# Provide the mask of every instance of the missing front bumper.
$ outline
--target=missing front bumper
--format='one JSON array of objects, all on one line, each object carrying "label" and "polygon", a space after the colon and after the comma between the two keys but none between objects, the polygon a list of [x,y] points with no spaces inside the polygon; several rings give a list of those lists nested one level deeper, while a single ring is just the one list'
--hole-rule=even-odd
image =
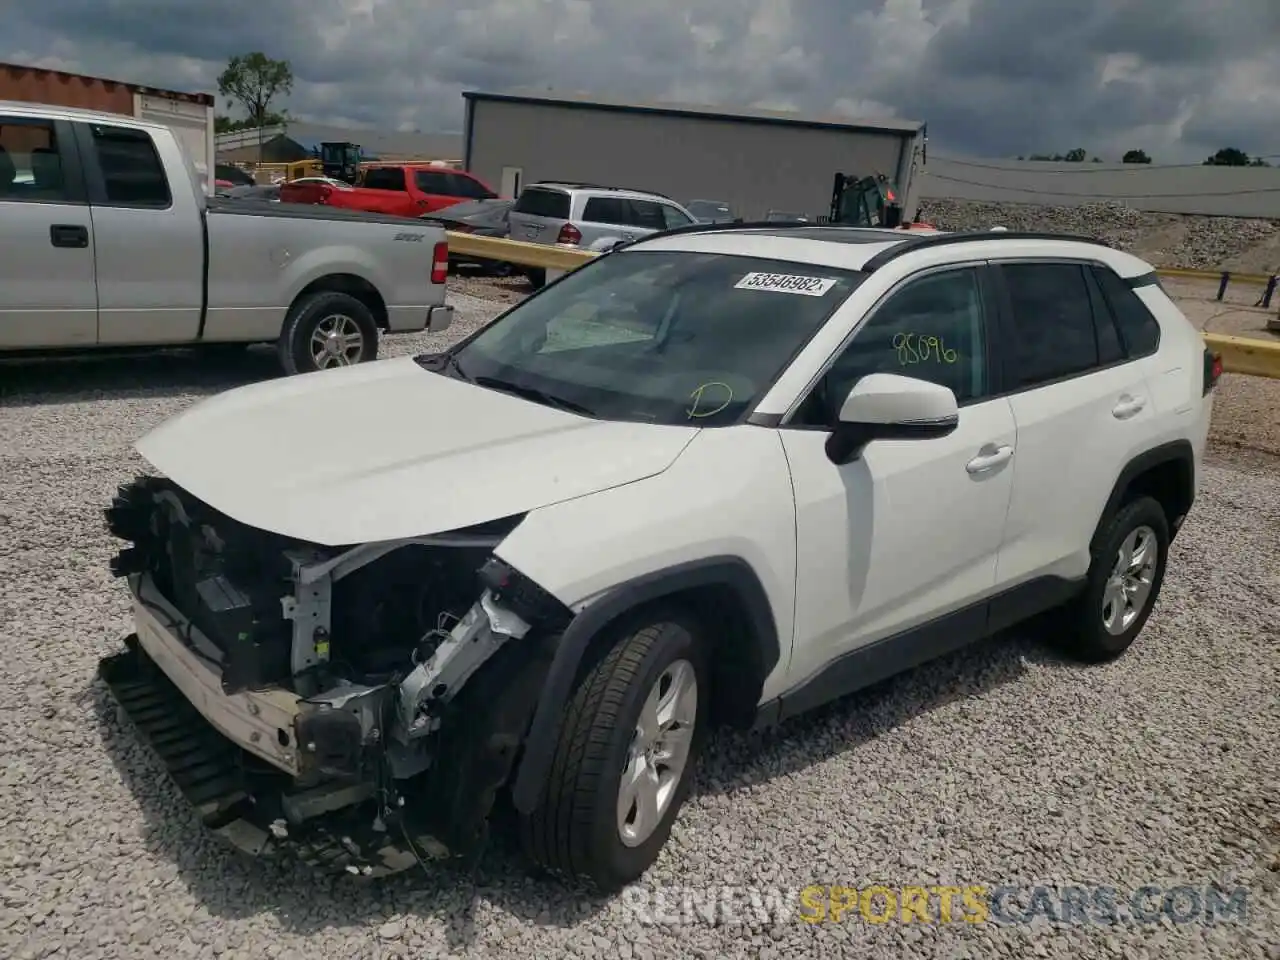
[{"label": "missing front bumper", "polygon": [[289,803],[315,802],[290,790],[291,780],[227,739],[196,709],[142,648],[135,633],[125,638],[125,651],[101,660],[98,670],[118,706],[165,767],[168,774],[209,830],[238,849],[253,856],[297,860],[317,868],[373,877],[395,874],[416,865],[420,859],[447,857],[447,851],[435,839],[384,825],[371,799],[329,811],[298,824],[290,823],[285,810]]}]

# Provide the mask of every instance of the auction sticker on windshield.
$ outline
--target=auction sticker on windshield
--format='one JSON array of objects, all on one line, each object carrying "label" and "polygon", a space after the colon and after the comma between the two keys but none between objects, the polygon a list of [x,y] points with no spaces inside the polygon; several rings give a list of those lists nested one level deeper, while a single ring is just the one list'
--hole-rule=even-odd
[{"label": "auction sticker on windshield", "polygon": [[788,293],[819,297],[823,296],[836,285],[837,280],[815,277],[757,272],[747,273],[733,288]]}]

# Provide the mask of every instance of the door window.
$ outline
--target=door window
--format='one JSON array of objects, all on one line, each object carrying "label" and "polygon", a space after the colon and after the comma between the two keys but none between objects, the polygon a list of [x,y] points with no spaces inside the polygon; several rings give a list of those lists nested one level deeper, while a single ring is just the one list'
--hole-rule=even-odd
[{"label": "door window", "polygon": [[446,175],[449,185],[449,193],[455,196],[478,200],[492,199],[496,198],[496,194],[486,188],[478,181],[460,173],[450,173]]},{"label": "door window", "polygon": [[798,410],[793,422],[801,426],[832,426],[851,389],[862,377],[874,373],[892,373],[926,380],[951,388],[960,404],[977,400],[989,393],[984,311],[977,270],[969,268],[934,273],[909,281],[892,295],[860,328]]},{"label": "door window", "polygon": [[415,183],[419,191],[427,194],[447,196],[455,195],[451,178],[447,173],[424,170],[417,170],[414,175]]},{"label": "door window", "polygon": [[0,116],[0,201],[68,202],[63,163],[53,122],[44,120]]},{"label": "door window", "polygon": [[629,202],[634,214],[635,225],[642,228],[659,231],[667,229],[663,213],[663,205],[650,201],[633,199]]},{"label": "door window", "polygon": [[93,124],[92,136],[97,159],[103,178],[107,204],[117,204],[135,207],[168,208],[172,202],[167,176],[150,135],[142,130]]},{"label": "door window", "polygon": [[1092,303],[1082,265],[1066,263],[1022,263],[1004,265],[1000,268],[1009,297],[1014,340],[1012,347],[1012,387],[1023,388],[1085,373],[1100,366],[1100,355]]},{"label": "door window", "polygon": [[675,229],[690,225],[693,221],[673,206],[662,204],[661,211],[666,229]]},{"label": "door window", "polygon": [[586,202],[583,212],[583,218],[588,222],[625,226],[632,226],[637,225],[630,205],[624,200],[614,197],[590,197]]},{"label": "door window", "polygon": [[399,168],[371,168],[366,171],[362,185],[366,189],[393,191],[406,191],[404,171]]}]

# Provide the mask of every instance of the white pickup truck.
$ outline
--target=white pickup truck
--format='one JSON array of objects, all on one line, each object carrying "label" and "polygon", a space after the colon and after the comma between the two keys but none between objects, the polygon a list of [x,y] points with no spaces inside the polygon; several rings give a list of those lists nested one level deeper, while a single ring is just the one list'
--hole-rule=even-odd
[{"label": "white pickup truck", "polygon": [[445,304],[448,252],[446,231],[431,222],[316,206],[207,198],[200,188],[196,169],[173,132],[164,126],[117,115],[0,100],[0,308],[0,355],[56,350],[275,343],[286,372],[299,373],[375,359],[379,334],[447,329],[453,309]]}]

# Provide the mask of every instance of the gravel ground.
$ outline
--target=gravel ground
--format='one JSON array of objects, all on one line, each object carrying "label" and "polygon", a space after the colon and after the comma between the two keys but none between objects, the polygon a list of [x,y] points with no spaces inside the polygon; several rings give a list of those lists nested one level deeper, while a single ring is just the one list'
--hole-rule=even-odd
[{"label": "gravel ground", "polygon": [[[183,355],[0,367],[0,464],[6,479],[0,504],[0,647],[8,657],[0,682],[4,729],[0,749],[0,957],[424,958],[451,955],[557,957],[967,957],[1280,958],[1280,562],[1280,460],[1226,449],[1212,455],[1198,503],[1176,545],[1161,601],[1138,644],[1117,663],[1088,669],[1060,662],[1034,636],[1020,635],[974,648],[765,736],[716,737],[669,847],[642,885],[615,899],[595,898],[528,875],[508,849],[494,848],[472,878],[444,868],[370,885],[247,861],[206,838],[146,750],[121,725],[93,669],[129,629],[125,591],[107,575],[111,544],[99,518],[116,485],[142,466],[130,446],[143,431],[202,396],[273,373],[270,353],[255,351],[233,363]],[[1248,887],[1246,922],[1093,926],[934,924],[802,923],[794,890],[810,884],[1103,885],[1129,892],[1146,884]],[[739,899],[712,911],[703,898],[724,886],[779,897],[772,910],[752,910]],[[496,305],[457,294],[459,317],[450,339],[487,322]],[[423,336],[387,340],[387,355],[415,352],[443,339]],[[676,893],[691,890],[703,911],[681,909]]]}]

